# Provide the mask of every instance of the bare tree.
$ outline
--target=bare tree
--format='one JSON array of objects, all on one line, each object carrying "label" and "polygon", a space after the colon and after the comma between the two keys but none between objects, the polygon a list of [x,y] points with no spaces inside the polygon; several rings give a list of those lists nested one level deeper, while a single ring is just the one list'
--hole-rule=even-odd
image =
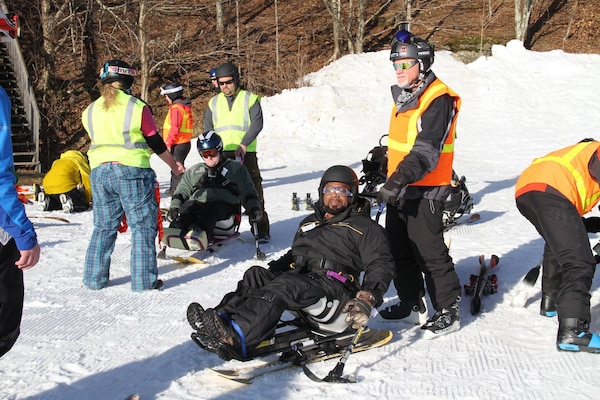
[{"label": "bare tree", "polygon": [[537,0],[515,0],[515,38],[518,40],[524,41],[526,37],[528,27],[532,9]]},{"label": "bare tree", "polygon": [[40,74],[37,84],[37,89],[42,92],[48,89],[52,77],[52,73],[55,69],[56,53],[72,35],[68,34],[70,29],[73,27],[70,22],[73,16],[70,7],[70,0],[58,1],[42,0],[40,4],[41,18],[43,33],[43,48],[45,65]]},{"label": "bare tree", "polygon": [[222,45],[225,41],[224,30],[224,20],[223,7],[222,0],[216,0],[216,29],[219,39]]},{"label": "bare tree", "polygon": [[278,1],[274,0],[274,4],[275,24],[275,52],[276,68],[278,72],[279,70],[279,26],[278,5]]},{"label": "bare tree", "polygon": [[342,7],[342,0],[323,0],[327,10],[332,19],[333,43],[333,52],[331,60],[338,59],[342,53],[342,42],[345,41],[347,49],[349,53],[362,53],[364,49],[365,34],[367,25],[375,18],[383,12],[390,4],[393,0],[384,0],[368,19],[366,15],[367,5],[370,0],[348,0],[347,7]]}]

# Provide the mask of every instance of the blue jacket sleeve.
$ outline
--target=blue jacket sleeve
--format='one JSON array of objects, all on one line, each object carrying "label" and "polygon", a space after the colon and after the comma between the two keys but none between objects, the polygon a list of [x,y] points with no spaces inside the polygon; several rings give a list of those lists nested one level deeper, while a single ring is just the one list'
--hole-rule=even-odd
[{"label": "blue jacket sleeve", "polygon": [[4,89],[0,87],[0,200],[0,227],[14,239],[19,250],[28,250],[34,247],[37,243],[37,237],[33,225],[26,216],[24,206],[18,198],[15,187],[16,179],[14,168],[13,154],[10,127],[10,100]]}]

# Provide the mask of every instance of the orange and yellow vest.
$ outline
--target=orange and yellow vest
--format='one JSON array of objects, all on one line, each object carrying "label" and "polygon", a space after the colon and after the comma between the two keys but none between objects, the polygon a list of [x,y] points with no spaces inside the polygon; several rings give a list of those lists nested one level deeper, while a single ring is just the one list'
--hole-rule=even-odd
[{"label": "orange and yellow vest", "polygon": [[[209,107],[212,113],[213,130],[223,139],[224,151],[235,151],[242,140],[251,123],[249,109],[260,99],[257,95],[242,89],[238,92],[230,111],[228,101],[222,92],[212,98],[209,102]],[[246,151],[249,152],[256,152],[257,144],[256,139],[248,145]]]},{"label": "orange and yellow vest", "polygon": [[435,99],[446,93],[455,98],[454,113],[448,134],[442,148],[438,164],[434,170],[428,173],[420,180],[409,185],[414,186],[442,186],[451,184],[454,150],[454,141],[456,137],[456,122],[461,103],[460,97],[440,80],[436,78],[419,98],[417,108],[398,113],[395,104],[392,109],[388,140],[388,177],[396,171],[398,165],[412,149],[419,131],[420,119],[424,112]]},{"label": "orange and yellow vest", "polygon": [[582,216],[592,210],[600,199],[600,186],[589,173],[588,165],[591,158],[595,156],[600,146],[600,142],[583,142],[550,153],[533,161],[518,178],[515,190],[515,197],[531,191],[546,191],[549,186],[555,189],[572,202]]},{"label": "orange and yellow vest", "polygon": [[193,113],[191,107],[182,104],[176,103],[170,105],[163,126],[163,138],[166,144],[171,130],[171,111],[176,108],[179,109],[182,116],[181,126],[180,126],[174,142],[172,144],[181,144],[190,142],[192,137],[194,122]]}]

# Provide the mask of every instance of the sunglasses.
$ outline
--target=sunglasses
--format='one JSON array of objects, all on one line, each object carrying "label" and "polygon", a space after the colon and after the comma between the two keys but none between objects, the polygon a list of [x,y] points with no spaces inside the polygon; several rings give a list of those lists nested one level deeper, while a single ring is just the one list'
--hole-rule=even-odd
[{"label": "sunglasses", "polygon": [[336,194],[340,196],[351,197],[353,196],[353,193],[348,189],[344,187],[330,186],[325,186],[322,191],[323,194],[332,195],[332,194]]},{"label": "sunglasses", "polygon": [[418,61],[416,60],[410,60],[412,61],[394,62],[393,65],[394,69],[397,70],[405,70],[409,69],[418,63]]},{"label": "sunglasses", "polygon": [[234,81],[232,78],[231,80],[225,81],[218,81],[218,83],[220,86],[232,84]]},{"label": "sunglasses", "polygon": [[216,148],[212,148],[214,149],[205,150],[200,152],[202,158],[212,158],[217,156],[219,152]]}]

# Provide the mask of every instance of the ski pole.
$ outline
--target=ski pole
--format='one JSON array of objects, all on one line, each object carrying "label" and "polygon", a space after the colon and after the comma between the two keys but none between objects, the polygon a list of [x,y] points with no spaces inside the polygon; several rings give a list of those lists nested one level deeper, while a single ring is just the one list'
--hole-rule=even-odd
[{"label": "ski pole", "polygon": [[266,256],[261,250],[259,244],[258,231],[257,222],[253,220],[252,225],[254,234],[256,251],[256,258],[259,260],[266,260]]},{"label": "ski pole", "polygon": [[535,284],[538,278],[543,262],[543,256],[542,256],[539,261],[534,267],[529,270],[523,279],[522,282],[528,286],[529,286],[533,287]]},{"label": "ski pole", "polygon": [[381,215],[386,206],[386,202],[382,202],[380,205],[376,215],[375,222],[378,223]]},{"label": "ski pole", "polygon": [[362,334],[366,328],[366,326],[361,326],[356,332],[351,342],[347,347],[344,353],[336,365],[325,378],[319,378],[308,368],[306,364],[303,365],[303,370],[308,377],[312,380],[318,382],[348,383],[356,383],[355,379],[342,376],[342,372],[349,357],[358,343]]}]

